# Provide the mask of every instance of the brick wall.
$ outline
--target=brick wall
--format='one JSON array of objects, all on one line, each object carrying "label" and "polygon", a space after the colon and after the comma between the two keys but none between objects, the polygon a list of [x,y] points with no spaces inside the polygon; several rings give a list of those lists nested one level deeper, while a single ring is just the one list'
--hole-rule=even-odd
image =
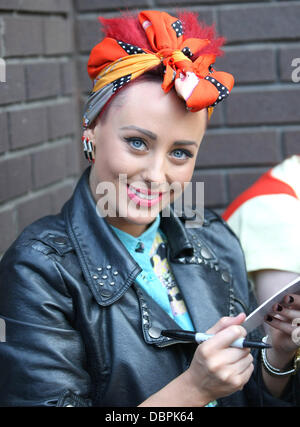
[{"label": "brick wall", "polygon": [[216,67],[232,72],[236,79],[236,86],[228,100],[217,107],[199,153],[195,175],[195,180],[205,180],[205,204],[221,211],[230,201],[267,169],[293,153],[300,153],[300,83],[292,82],[292,60],[300,57],[300,1],[180,0],[0,0],[0,57],[6,61],[6,83],[0,83],[0,255],[25,226],[40,216],[57,212],[71,193],[80,174],[86,164],[81,153],[80,140],[81,133],[80,120],[82,105],[91,86],[86,71],[86,64],[90,50],[101,38],[101,32],[97,19],[99,15],[112,16],[124,9],[158,8],[173,13],[176,7],[184,7],[199,12],[200,18],[209,24],[215,22],[217,31],[226,37],[225,57],[217,59]]},{"label": "brick wall", "polygon": [[80,170],[79,156],[78,93],[76,78],[76,52],[74,42],[74,21],[75,17],[72,0],[0,0],[0,57],[4,58],[6,63],[6,82],[0,84],[0,253],[4,251],[15,237],[22,231],[24,227],[39,217],[57,212],[63,203],[70,195]]}]

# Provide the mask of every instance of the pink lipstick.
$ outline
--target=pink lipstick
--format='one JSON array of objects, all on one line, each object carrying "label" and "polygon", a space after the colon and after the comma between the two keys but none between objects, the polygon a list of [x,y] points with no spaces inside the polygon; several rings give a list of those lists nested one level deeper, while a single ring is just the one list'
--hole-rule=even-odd
[{"label": "pink lipstick", "polygon": [[135,203],[140,206],[145,207],[151,207],[155,205],[161,201],[162,197],[162,193],[160,192],[152,192],[151,190],[145,189],[140,189],[127,185],[127,193],[129,198]]}]

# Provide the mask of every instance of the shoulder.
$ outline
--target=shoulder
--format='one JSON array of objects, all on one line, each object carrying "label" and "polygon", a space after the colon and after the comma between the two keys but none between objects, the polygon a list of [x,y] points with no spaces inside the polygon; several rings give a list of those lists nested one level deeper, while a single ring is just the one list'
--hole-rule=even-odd
[{"label": "shoulder", "polygon": [[16,288],[19,283],[25,289],[46,282],[50,283],[54,287],[64,286],[61,277],[59,265],[62,261],[65,255],[73,250],[70,240],[66,232],[63,217],[59,214],[44,217],[27,226],[19,236],[12,244],[5,253],[0,263],[0,289]]},{"label": "shoulder", "polygon": [[[47,322],[50,306],[60,307],[63,312],[71,313],[72,305],[70,291],[65,273],[64,264],[69,263],[68,254],[73,250],[63,229],[60,216],[43,217],[26,228],[18,238],[5,253],[0,263],[0,312],[9,318],[22,319],[29,322],[36,321],[37,312],[41,322]],[[57,323],[63,322],[63,315],[56,314]]]},{"label": "shoulder", "polygon": [[204,209],[204,214],[202,224],[200,227],[191,228],[187,222],[185,222],[186,231],[190,234],[196,234],[200,236],[205,236],[209,240],[211,239],[215,244],[218,243],[223,242],[223,245],[230,245],[233,243],[240,247],[239,239],[233,230],[223,218],[218,213],[211,209]]},{"label": "shoulder", "polygon": [[251,304],[250,297],[248,280],[244,254],[239,240],[232,230],[219,214],[212,210],[205,209],[203,224],[201,227],[193,228],[186,228],[189,239],[193,246],[196,261],[201,269],[201,275],[206,278],[209,287],[218,286],[218,293],[227,292],[224,302],[229,300],[230,309],[230,313],[238,313],[241,309],[247,313]]},{"label": "shoulder", "polygon": [[[189,227],[187,223],[185,223],[186,231],[191,242],[200,249],[200,255],[201,253],[201,248],[206,248],[213,256],[217,260],[222,264],[226,266],[228,270],[238,272],[244,276],[245,268],[245,263],[243,251],[239,239],[234,232],[218,213],[210,209],[204,209],[204,216],[202,226],[193,228]],[[205,249],[203,249],[203,253],[205,254]]]},{"label": "shoulder", "polygon": [[65,227],[65,223],[62,214],[55,215],[46,216],[37,220],[25,228],[18,237],[7,250],[4,259],[7,255],[16,254],[20,255],[25,251],[30,251],[33,253],[40,253],[46,256],[56,255],[63,255],[73,249]]}]

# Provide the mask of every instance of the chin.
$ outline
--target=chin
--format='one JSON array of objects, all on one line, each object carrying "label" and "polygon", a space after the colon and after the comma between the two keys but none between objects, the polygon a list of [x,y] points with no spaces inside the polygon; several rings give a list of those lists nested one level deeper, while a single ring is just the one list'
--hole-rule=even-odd
[{"label": "chin", "polygon": [[156,210],[148,213],[143,211],[139,212],[128,212],[128,214],[126,218],[124,218],[126,221],[132,224],[141,225],[147,225],[153,222],[160,212],[160,210]]}]

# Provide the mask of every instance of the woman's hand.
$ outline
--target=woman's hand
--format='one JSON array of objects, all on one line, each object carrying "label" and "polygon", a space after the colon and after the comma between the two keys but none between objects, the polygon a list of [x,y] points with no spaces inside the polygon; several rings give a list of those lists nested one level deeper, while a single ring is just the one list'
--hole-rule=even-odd
[{"label": "woman's hand", "polygon": [[245,319],[246,315],[242,313],[235,317],[226,317],[222,318],[211,328],[205,332],[216,335],[198,346],[190,366],[186,373],[192,386],[197,389],[204,400],[208,402],[228,395],[236,391],[241,390],[248,381],[254,369],[253,363],[253,358],[248,348],[242,349],[230,347],[230,344],[237,339],[246,336],[246,330],[240,325]]},{"label": "woman's hand", "polygon": [[209,334],[214,334],[215,336],[199,345],[196,350],[190,366],[187,370],[173,380],[138,406],[153,406],[157,407],[172,406],[188,407],[197,406],[204,406],[214,400],[232,393],[243,388],[248,381],[253,371],[253,359],[249,349],[229,348],[230,344],[237,339],[246,336],[246,330],[239,325],[245,320],[246,315],[243,313],[235,317],[225,317],[220,319],[213,327],[206,331]]},{"label": "woman's hand", "polygon": [[292,358],[296,351],[300,346],[300,295],[292,294],[285,297],[282,303],[272,306],[273,311],[268,314],[265,319],[268,325],[271,326],[269,334],[271,338],[272,345],[272,349],[267,352],[272,356],[273,363],[270,361],[276,367],[281,368],[282,364],[286,365],[288,361]]},{"label": "woman's hand", "polygon": [[[294,357],[296,351],[300,346],[300,296],[292,294],[285,297],[282,303],[273,306],[273,311],[267,315],[265,320],[270,327],[268,333],[272,344],[272,348],[268,349],[266,353],[269,363],[276,368],[286,371],[287,369],[291,369],[291,363]],[[264,381],[267,387],[274,396],[280,397],[290,379],[291,375],[283,376],[272,376],[263,369],[263,375]]]}]

